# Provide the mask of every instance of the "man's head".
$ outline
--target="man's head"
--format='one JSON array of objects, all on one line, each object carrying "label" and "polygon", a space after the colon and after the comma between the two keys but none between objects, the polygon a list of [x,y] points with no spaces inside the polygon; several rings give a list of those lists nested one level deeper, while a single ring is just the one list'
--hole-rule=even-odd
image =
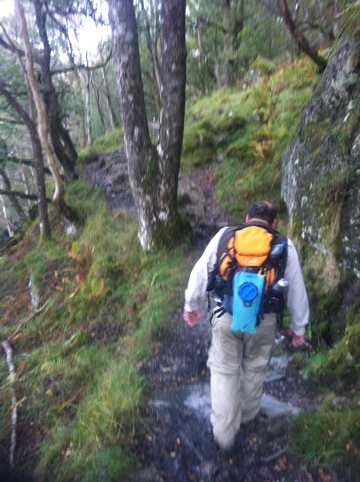
[{"label": "man's head", "polygon": [[277,217],[276,207],[271,203],[267,201],[254,201],[250,206],[246,217],[246,221],[257,220],[263,221],[270,225],[270,226],[274,226],[276,222],[276,215]]}]

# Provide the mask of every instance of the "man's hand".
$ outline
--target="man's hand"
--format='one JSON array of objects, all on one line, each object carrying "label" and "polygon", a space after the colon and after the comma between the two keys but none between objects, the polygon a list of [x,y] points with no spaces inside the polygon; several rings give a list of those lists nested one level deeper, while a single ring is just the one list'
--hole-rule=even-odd
[{"label": "man's hand", "polygon": [[183,318],[187,325],[192,328],[196,326],[202,314],[201,310],[199,308],[198,310],[190,311],[186,311],[184,310],[183,314]]},{"label": "man's hand", "polygon": [[296,348],[304,344],[305,342],[305,335],[296,335],[290,328],[288,332],[291,339],[292,345],[292,347]]}]

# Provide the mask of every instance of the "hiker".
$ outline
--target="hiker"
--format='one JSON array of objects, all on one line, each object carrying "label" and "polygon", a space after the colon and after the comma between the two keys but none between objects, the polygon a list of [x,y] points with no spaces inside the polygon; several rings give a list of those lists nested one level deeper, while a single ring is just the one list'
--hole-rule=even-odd
[{"label": "hiker", "polygon": [[[225,452],[231,451],[241,424],[254,420],[259,411],[265,376],[276,334],[277,321],[281,314],[272,312],[271,304],[263,304],[263,312],[257,316],[257,326],[247,329],[232,329],[233,317],[224,307],[224,300],[226,296],[222,296],[212,291],[211,296],[214,302],[210,318],[212,330],[212,339],[207,364],[210,370],[211,406],[211,421],[215,443]],[[276,207],[268,201],[255,201],[250,207],[241,231],[251,233],[263,232],[268,236],[278,236],[285,241],[282,245],[286,245],[283,270],[281,275],[288,284],[285,299],[291,315],[289,334],[293,347],[298,347],[305,343],[305,330],[309,317],[309,304],[297,252],[291,240],[276,231]],[[201,310],[202,300],[206,294],[209,278],[218,265],[219,247],[225,234],[230,228],[222,228],[212,239],[191,272],[185,294],[183,317],[189,327],[195,327],[202,314]],[[237,250],[241,253],[241,246]]]}]

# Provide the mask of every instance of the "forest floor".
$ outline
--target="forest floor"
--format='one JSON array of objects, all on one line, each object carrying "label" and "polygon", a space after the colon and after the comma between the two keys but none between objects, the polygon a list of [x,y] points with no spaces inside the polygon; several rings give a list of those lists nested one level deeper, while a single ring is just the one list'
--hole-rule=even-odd
[{"label": "forest floor", "polygon": [[[183,321],[181,309],[174,312],[167,335],[158,345],[156,355],[152,360],[141,368],[150,388],[147,394],[148,408],[148,421],[136,434],[132,450],[139,460],[143,470],[129,477],[129,481],[219,482],[224,481],[264,482],[269,481],[326,482],[343,481],[334,472],[317,467],[309,467],[302,464],[289,451],[289,425],[293,411],[316,406],[317,401],[314,393],[294,370],[285,370],[280,376],[267,378],[264,389],[266,401],[256,422],[241,426],[232,456],[223,454],[216,446],[213,440],[210,419],[209,373],[206,364],[207,354],[211,341],[210,325],[207,319],[207,306],[203,308],[203,318],[196,328],[190,330]],[[191,222],[198,241],[199,255],[218,228],[231,222],[229,215],[221,210],[217,204],[214,196],[211,168],[197,168],[189,177],[182,172],[179,177],[179,197],[183,211]],[[92,168],[86,167],[87,176],[107,192],[108,200],[114,209],[133,209],[126,188],[118,185],[116,189],[105,188],[105,180],[100,181],[103,163],[95,162]],[[273,359],[287,359],[291,365],[292,350],[285,332],[279,331],[285,338]]]}]

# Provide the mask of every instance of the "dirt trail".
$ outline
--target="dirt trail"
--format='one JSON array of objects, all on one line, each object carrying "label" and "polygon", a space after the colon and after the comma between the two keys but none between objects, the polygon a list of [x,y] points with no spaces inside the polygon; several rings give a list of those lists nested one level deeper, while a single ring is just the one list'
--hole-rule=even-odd
[{"label": "dirt trail", "polygon": [[229,456],[222,454],[214,444],[210,422],[209,373],[206,365],[207,353],[210,342],[210,327],[205,315],[199,326],[192,330],[185,326],[178,311],[174,316],[171,336],[161,344],[155,358],[142,369],[149,383],[148,404],[150,419],[146,428],[137,435],[134,450],[144,469],[136,480],[167,481],[183,482],[188,481],[247,481],[319,481],[323,479],[298,463],[288,453],[288,429],[291,411],[283,407],[308,407],[314,401],[305,384],[297,377],[284,376],[265,384],[265,393],[269,399],[284,402],[278,415],[267,418],[264,413],[253,423],[241,427],[233,454]]}]

